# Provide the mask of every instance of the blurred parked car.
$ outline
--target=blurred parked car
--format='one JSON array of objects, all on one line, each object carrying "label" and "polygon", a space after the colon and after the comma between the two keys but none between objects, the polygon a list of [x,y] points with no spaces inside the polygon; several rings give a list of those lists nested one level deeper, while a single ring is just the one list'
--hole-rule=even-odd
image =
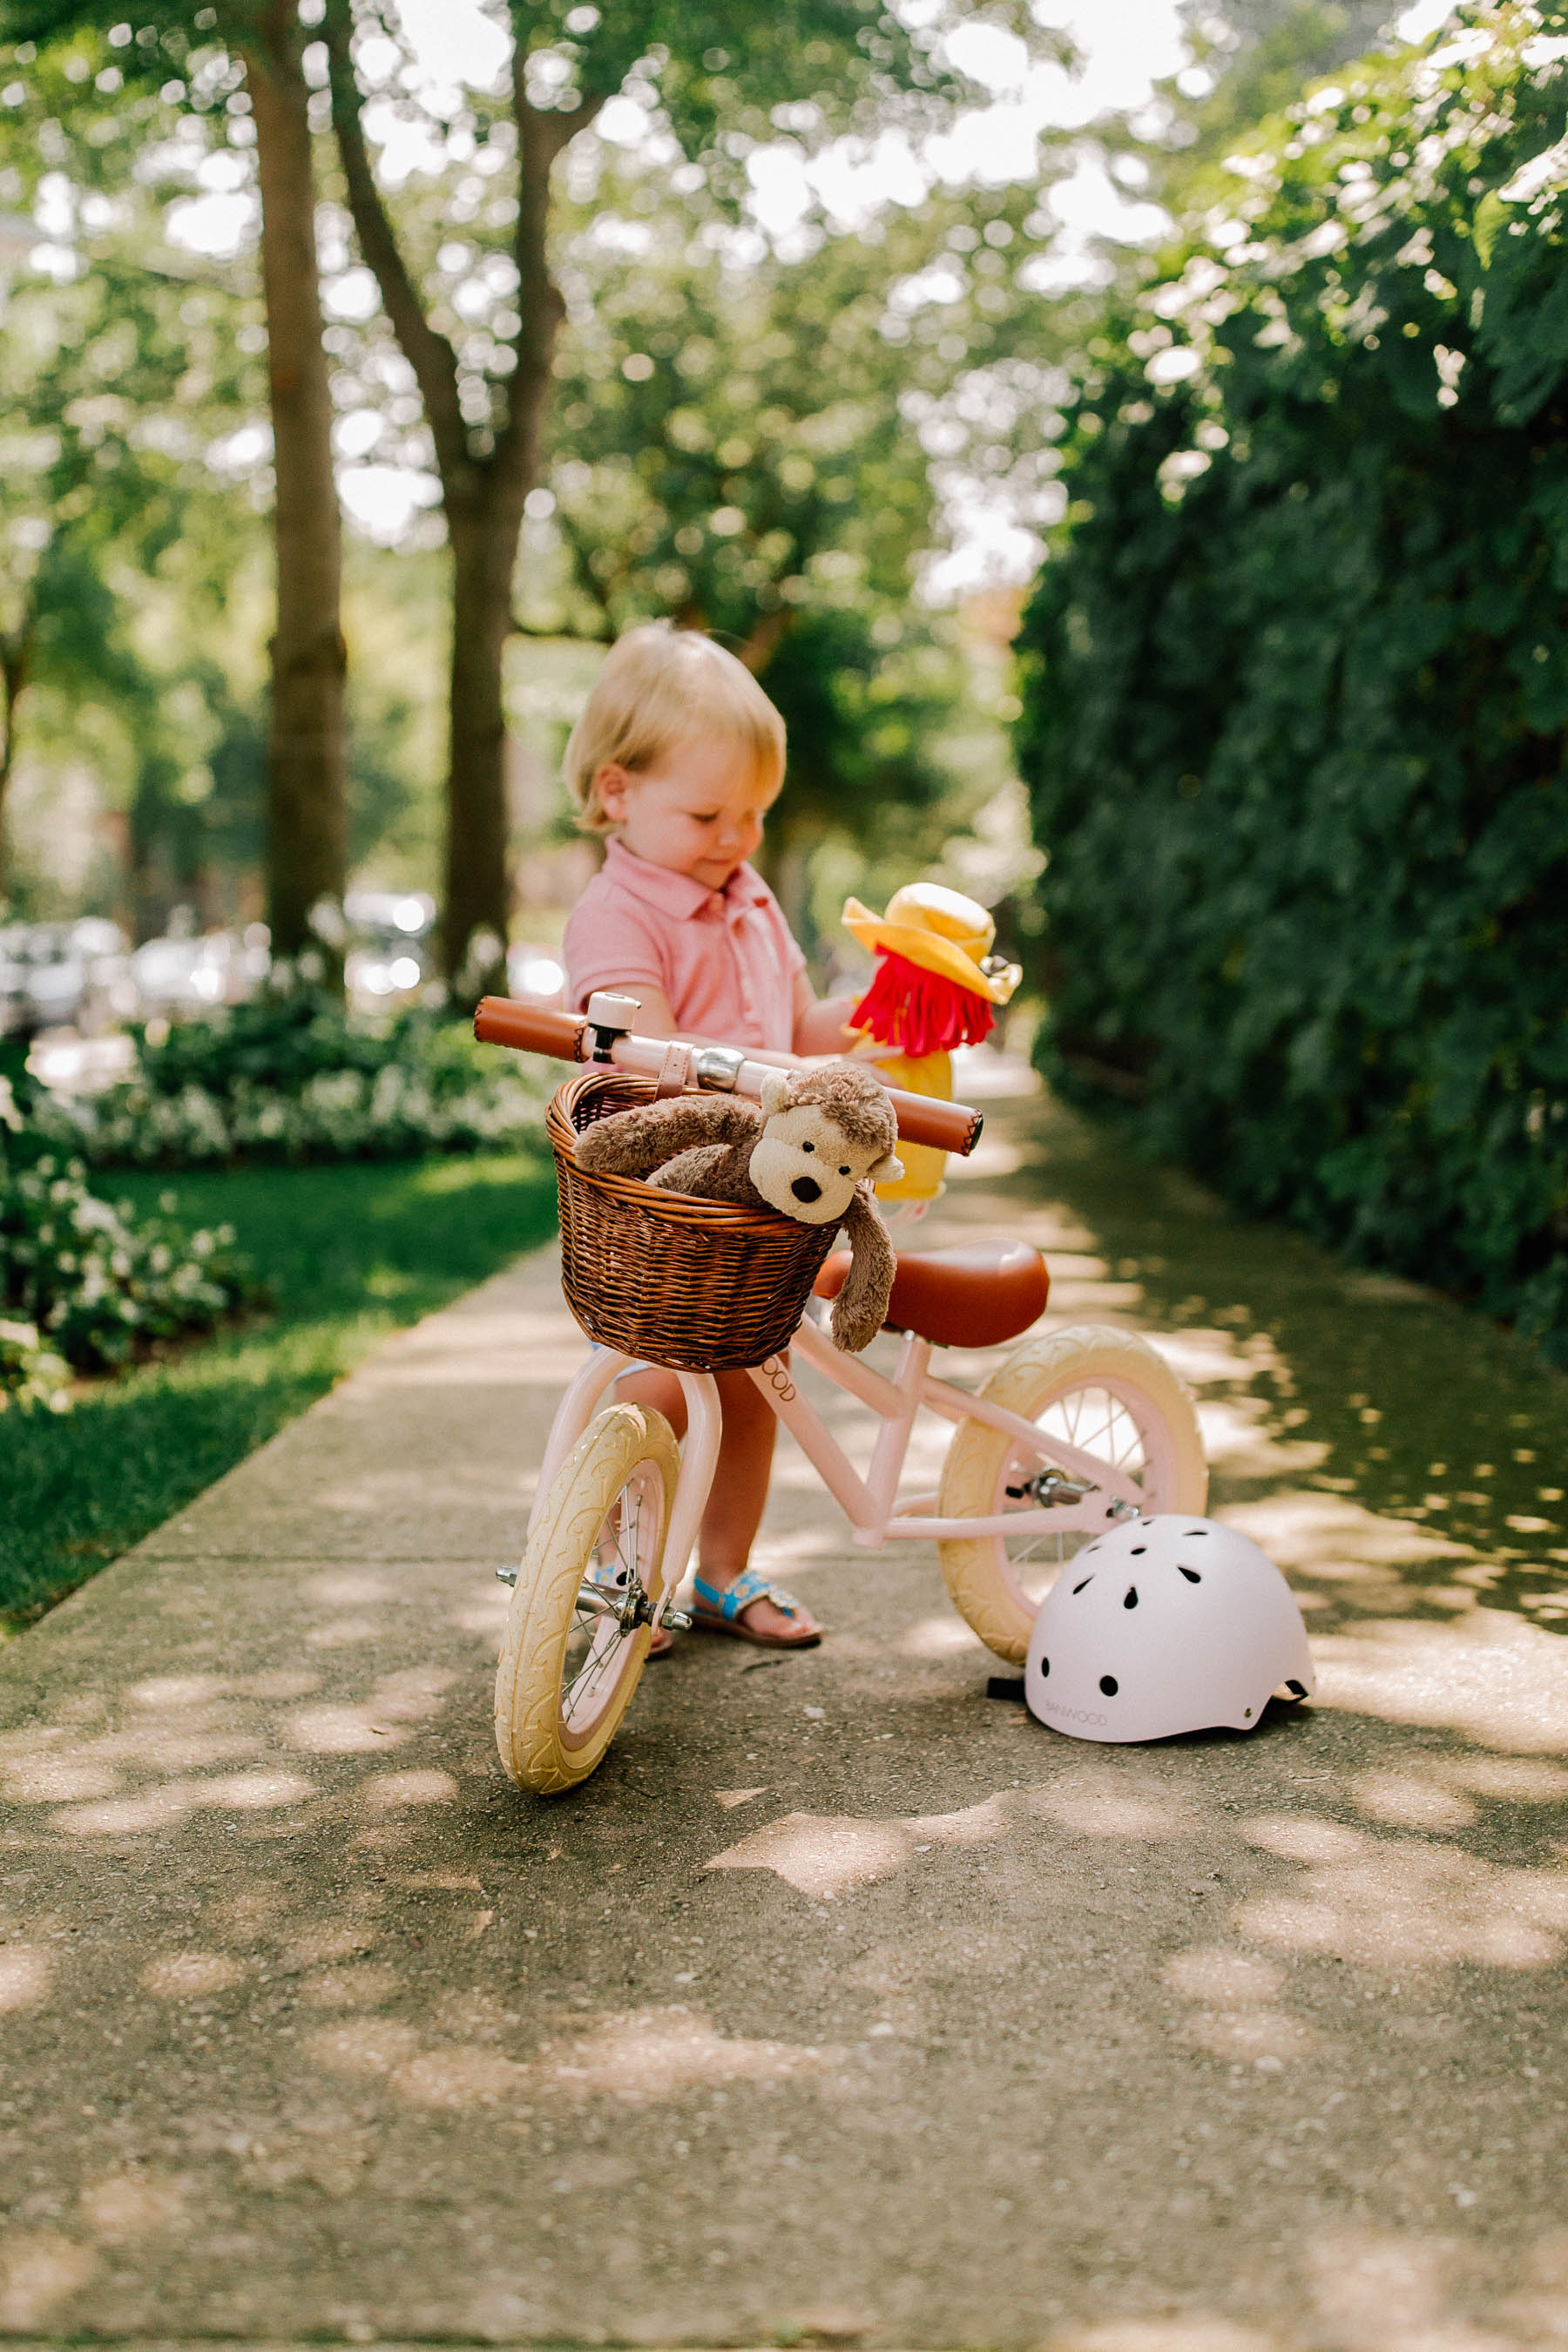
[{"label": "blurred parked car", "polygon": [[143,943],[130,959],[138,1012],[142,1018],[210,1011],[222,1004],[239,1002],[249,996],[266,977],[269,963],[267,926],[253,923],[242,932],[215,931],[201,935],[159,937]]},{"label": "blurred parked car", "polygon": [[0,930],[0,1034],[30,1038],[44,1031],[71,1027],[84,1034],[100,1034],[136,1011],[136,996],[125,936],[114,923],[100,918],[85,918],[71,923],[12,924]]},{"label": "blurred parked car", "polygon": [[343,904],[349,942],[345,958],[345,982],[351,999],[363,1004],[384,1005],[395,997],[406,997],[437,976],[434,952],[435,902],[427,894],[353,890],[346,894]]}]

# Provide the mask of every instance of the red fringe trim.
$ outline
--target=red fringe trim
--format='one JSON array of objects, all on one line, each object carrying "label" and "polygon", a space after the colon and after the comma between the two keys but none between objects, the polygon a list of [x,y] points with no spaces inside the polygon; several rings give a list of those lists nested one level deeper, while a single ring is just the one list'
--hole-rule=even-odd
[{"label": "red fringe trim", "polygon": [[990,1001],[892,952],[879,949],[878,971],[867,992],[850,1016],[850,1026],[868,1031],[873,1040],[915,1057],[983,1042],[995,1024]]}]

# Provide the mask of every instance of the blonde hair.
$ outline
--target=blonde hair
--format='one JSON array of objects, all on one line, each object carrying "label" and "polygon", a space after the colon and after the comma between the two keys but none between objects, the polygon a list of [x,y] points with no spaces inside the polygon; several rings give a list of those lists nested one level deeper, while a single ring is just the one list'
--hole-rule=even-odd
[{"label": "blonde hair", "polygon": [[564,775],[583,830],[605,834],[615,826],[600,802],[595,781],[603,767],[614,763],[636,775],[654,766],[675,744],[696,737],[720,735],[750,751],[763,787],[775,790],[785,767],[785,729],[778,711],[742,664],[708,635],[659,622],[636,626],[619,638],[605,662],[564,749]]}]

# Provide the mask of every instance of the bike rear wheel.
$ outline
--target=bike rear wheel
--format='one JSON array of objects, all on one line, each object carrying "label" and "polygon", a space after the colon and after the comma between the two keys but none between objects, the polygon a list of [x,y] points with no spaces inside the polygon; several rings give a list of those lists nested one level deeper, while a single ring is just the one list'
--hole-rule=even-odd
[{"label": "bike rear wheel", "polygon": [[[1121,1516],[1180,1510],[1201,1516],[1207,1499],[1207,1469],[1193,1400],[1174,1370],[1137,1334],[1086,1326],[1027,1339],[979,1391],[985,1400],[1038,1427],[1038,1454],[981,1421],[964,1420],[956,1431],[944,1467],[937,1511],[943,1517],[982,1517],[1054,1506],[1049,1529],[940,1541],[938,1548],[943,1577],[955,1605],[981,1640],[1005,1660],[1023,1664],[1040,1601],[1073,1552]],[[1051,1467],[1053,1437],[1100,1466],[1111,1484],[1102,1487]]]},{"label": "bike rear wheel", "polygon": [[603,1759],[635,1692],[652,1639],[651,1615],[663,1595],[663,1549],[680,1465],[676,1440],[668,1422],[655,1411],[621,1402],[598,1414],[563,1465],[528,1543],[509,1612],[496,1682],[494,1727],[501,1762],[515,1784],[535,1794],[558,1794],[585,1780]]}]

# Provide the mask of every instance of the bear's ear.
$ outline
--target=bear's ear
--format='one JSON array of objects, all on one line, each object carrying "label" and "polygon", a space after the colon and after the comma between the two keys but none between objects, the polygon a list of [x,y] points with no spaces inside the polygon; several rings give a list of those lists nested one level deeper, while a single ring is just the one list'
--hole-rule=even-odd
[{"label": "bear's ear", "polygon": [[789,1082],[789,1073],[780,1071],[772,1073],[763,1080],[759,1100],[764,1118],[770,1118],[785,1108]]},{"label": "bear's ear", "polygon": [[883,1155],[868,1171],[868,1180],[879,1182],[901,1181],[905,1173],[903,1165],[892,1151]]}]

